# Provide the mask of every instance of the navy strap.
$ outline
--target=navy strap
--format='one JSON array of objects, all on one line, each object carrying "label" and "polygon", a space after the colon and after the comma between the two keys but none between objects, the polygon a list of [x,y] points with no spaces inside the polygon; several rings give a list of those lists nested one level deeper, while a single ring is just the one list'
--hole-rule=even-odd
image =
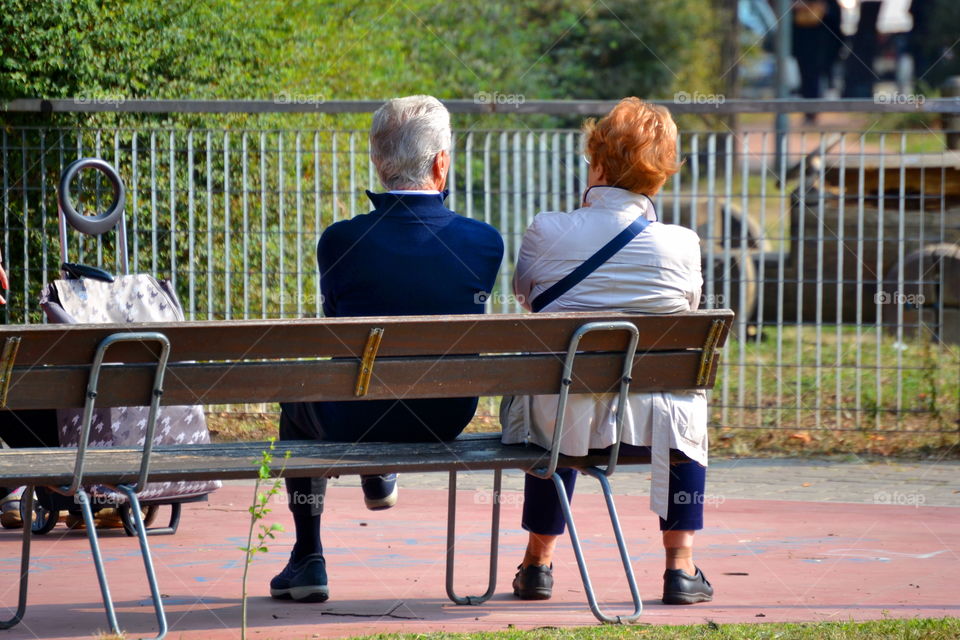
[{"label": "navy strap", "polygon": [[535,312],[539,312],[578,284],[628,244],[632,240],[645,230],[650,223],[646,218],[644,213],[642,214],[616,236],[570,273],[543,292],[531,301],[531,309]]}]

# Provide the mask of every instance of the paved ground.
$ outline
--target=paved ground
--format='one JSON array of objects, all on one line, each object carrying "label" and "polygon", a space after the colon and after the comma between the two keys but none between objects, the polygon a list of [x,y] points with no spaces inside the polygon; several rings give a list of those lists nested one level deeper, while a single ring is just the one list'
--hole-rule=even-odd
[{"label": "paved ground", "polygon": [[[655,520],[646,505],[647,471],[623,472],[618,479],[618,503],[645,604],[644,623],[670,623],[800,621],[960,615],[954,577],[960,568],[960,463],[922,464],[740,460],[713,463],[706,498],[708,528],[698,536],[698,561],[718,589],[714,603],[672,608],[658,603],[662,565]],[[266,597],[266,582],[284,564],[293,536],[284,532],[252,566],[249,581],[251,638],[304,638],[339,637],[385,631],[469,630],[593,624],[569,545],[564,541],[556,563],[556,596],[549,602],[520,603],[509,596],[509,583],[526,538],[518,526],[521,476],[507,477],[497,595],[485,605],[459,608],[445,599],[443,581],[445,476],[404,476],[400,506],[377,515],[363,510],[356,478],[342,478],[330,492],[324,531],[331,576],[332,601],[320,606],[275,602]],[[187,506],[178,535],[152,538],[154,555],[171,628],[170,638],[238,638],[243,546],[252,487],[247,483],[231,483],[204,504]],[[3,633],[3,639],[89,637],[106,625],[84,535],[59,527],[36,543],[30,607],[23,625]],[[476,474],[461,481],[457,585],[461,592],[482,592],[488,540],[489,478]],[[628,603],[601,501],[584,478],[574,509],[603,604],[611,610],[623,611]],[[133,634],[150,634],[154,623],[134,541],[116,532],[105,533],[102,545],[122,626]],[[5,580],[0,602],[13,604],[19,539],[14,532],[0,533],[0,562]],[[269,518],[290,527],[289,513],[279,505]]]}]

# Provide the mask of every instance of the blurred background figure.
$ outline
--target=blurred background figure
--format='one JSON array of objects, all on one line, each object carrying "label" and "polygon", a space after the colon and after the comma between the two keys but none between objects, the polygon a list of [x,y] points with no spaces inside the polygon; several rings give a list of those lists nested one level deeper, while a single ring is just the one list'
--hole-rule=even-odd
[{"label": "blurred background figure", "polygon": [[[803,98],[810,99],[822,98],[834,65],[837,60],[843,40],[840,28],[841,12],[838,0],[799,0],[794,3],[792,12],[793,36],[793,50],[800,72],[800,93]],[[816,114],[809,113],[804,115],[807,123],[815,122]]]},{"label": "blurred background figure", "polygon": [[874,69],[874,61],[877,55],[878,35],[878,21],[882,4],[882,0],[861,0],[859,7],[859,18],[855,34],[852,39],[850,50],[845,62],[843,98],[873,98],[873,86],[878,77]]}]

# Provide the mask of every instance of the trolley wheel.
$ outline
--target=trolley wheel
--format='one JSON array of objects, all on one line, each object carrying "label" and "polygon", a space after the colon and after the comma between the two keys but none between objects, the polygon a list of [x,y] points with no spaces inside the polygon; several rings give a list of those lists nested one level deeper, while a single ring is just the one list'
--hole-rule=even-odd
[{"label": "trolley wheel", "polygon": [[[33,502],[34,509],[33,518],[31,529],[34,534],[44,535],[50,532],[56,525],[59,520],[60,515],[60,511],[52,508],[49,508],[41,504],[39,499],[36,496]],[[28,518],[25,505],[25,501],[21,500],[20,512],[22,521],[25,523]]]},{"label": "trolley wheel", "polygon": [[[148,505],[143,508],[143,521],[148,535],[163,534],[172,534],[176,532],[178,525],[182,506],[178,503],[171,503],[171,517],[169,526],[151,530],[150,527],[157,517],[160,510],[160,505]],[[132,514],[132,510],[129,504],[124,504],[119,507],[119,512],[125,533],[129,536],[133,537],[137,535],[136,525]]]},{"label": "trolley wheel", "polygon": [[[118,507],[118,512],[126,535],[134,538],[137,534],[135,520],[133,517],[132,510],[129,504],[123,504]],[[148,528],[155,518],[159,508],[156,504],[143,507],[142,512],[144,526]]]}]

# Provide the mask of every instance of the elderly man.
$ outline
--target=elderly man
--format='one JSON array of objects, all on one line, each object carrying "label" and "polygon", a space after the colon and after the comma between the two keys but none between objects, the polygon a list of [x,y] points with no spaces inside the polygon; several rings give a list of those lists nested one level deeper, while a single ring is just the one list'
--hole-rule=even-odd
[{"label": "elderly man", "polygon": [[[460,216],[444,206],[446,178],[450,164],[451,135],[448,111],[432,96],[414,96],[389,100],[375,113],[370,134],[370,155],[386,193],[368,193],[374,211],[329,226],[319,239],[318,258],[325,316],[379,316],[484,313],[483,292],[491,291],[503,256],[503,242],[497,230],[484,223]],[[441,441],[454,439],[472,419],[477,406],[477,398],[299,403],[282,405],[280,440],[316,438],[331,441]],[[329,598],[326,570],[320,538],[320,521],[327,480],[320,478],[288,478],[286,484],[297,538],[287,567],[271,581],[271,596],[307,602],[323,602]],[[368,509],[387,509],[397,502],[396,475],[363,477],[362,485]]]}]

